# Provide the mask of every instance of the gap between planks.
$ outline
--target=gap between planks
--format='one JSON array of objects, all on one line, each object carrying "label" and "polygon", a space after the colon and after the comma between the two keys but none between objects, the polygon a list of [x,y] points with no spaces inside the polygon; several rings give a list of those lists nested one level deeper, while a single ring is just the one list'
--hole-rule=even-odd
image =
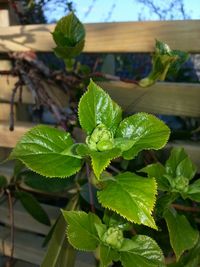
[{"label": "gap between planks", "polygon": [[[144,111],[155,114],[174,115],[186,116],[195,117],[200,117],[200,107],[199,103],[200,95],[200,85],[193,83],[175,83],[159,82],[152,86],[148,88],[141,88],[133,84],[123,82],[119,81],[111,81],[109,82],[99,82],[99,85],[110,94],[111,97],[122,106],[123,110],[130,114],[136,112],[140,111]],[[10,101],[13,86],[17,79],[13,77],[9,77],[9,83],[7,82],[7,78],[2,76],[0,79],[0,100],[6,102]],[[63,101],[62,106],[67,106],[67,97],[64,93],[60,92],[54,88],[54,93],[57,97],[59,102]],[[23,103],[28,104],[33,104],[34,102],[30,93],[25,87],[23,93]],[[19,99],[16,97],[16,101]]]}]

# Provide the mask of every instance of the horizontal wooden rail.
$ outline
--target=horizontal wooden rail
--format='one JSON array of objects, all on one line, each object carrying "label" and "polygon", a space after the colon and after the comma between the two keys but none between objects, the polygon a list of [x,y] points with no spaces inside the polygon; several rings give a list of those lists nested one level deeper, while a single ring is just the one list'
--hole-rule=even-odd
[{"label": "horizontal wooden rail", "polygon": [[[150,52],[154,50],[155,39],[157,39],[167,43],[174,49],[178,49],[194,53],[200,51],[199,38],[200,40],[200,20],[192,20],[190,21],[160,21],[138,22],[103,23],[86,24],[86,43],[84,51],[87,52],[109,52]],[[26,51],[30,50],[47,52],[52,50],[55,45],[50,34],[56,25],[40,25],[16,26],[4,27],[0,27],[0,52],[17,51]]]},{"label": "horizontal wooden rail", "polygon": [[[200,84],[176,83],[158,83],[153,86],[149,88],[140,88],[136,85],[117,81],[113,82],[103,82],[99,83],[103,89],[107,90],[113,99],[121,105],[126,112],[131,113],[138,111],[145,111],[150,113],[172,115],[179,115],[195,117],[200,117],[200,107],[199,103],[200,95]],[[0,100],[8,102],[10,99],[12,91],[16,78],[10,76],[8,82],[6,77],[0,77]],[[56,95],[60,103],[62,100],[62,107],[65,103],[67,106],[67,97],[60,91],[54,89],[54,95]],[[23,90],[23,103],[34,103],[31,93],[27,90]],[[19,99],[16,97],[16,101]]]},{"label": "horizontal wooden rail", "polygon": [[[0,101],[5,102],[10,102],[12,91],[18,79],[16,77],[4,75],[0,76]],[[68,97],[60,88],[55,85],[47,82],[43,82],[43,85],[46,90],[46,91],[54,100],[56,104],[60,107],[65,107],[68,103]],[[32,95],[29,90],[24,87],[23,86],[24,91],[23,89],[22,98],[22,102],[26,104],[33,104],[36,102],[35,101]],[[19,98],[19,92],[17,92],[15,98],[15,103],[18,102]]]},{"label": "horizontal wooden rail", "polygon": [[17,140],[19,140],[22,135],[34,126],[34,124],[30,123],[16,123],[16,127],[15,127],[14,131],[9,131],[9,127],[8,122],[2,121],[0,123],[0,147],[14,147],[16,144]]},{"label": "horizontal wooden rail", "polygon": [[200,107],[199,103],[200,97],[200,84],[174,83],[158,83],[149,88],[141,88],[133,84],[121,82],[100,82],[101,87],[108,91],[110,95],[116,102],[120,104],[125,112],[131,114],[134,112],[143,111],[156,114],[174,115],[178,115],[196,117],[200,117]]},{"label": "horizontal wooden rail", "polygon": [[[39,234],[45,235],[49,233],[50,227],[38,222],[25,210],[18,200],[14,205],[15,228],[20,229],[25,231],[36,232]],[[43,209],[45,210],[49,217],[52,224],[53,225],[58,217],[60,213],[60,208],[58,207],[42,204]],[[1,215],[0,219],[0,223],[6,224],[6,225],[10,226],[9,212],[8,207],[7,201],[4,202],[0,204],[0,213]],[[1,172],[1,167],[0,170]]]},{"label": "horizontal wooden rail", "polygon": [[[22,124],[16,123],[15,130],[14,132],[9,132],[7,123],[5,122],[0,122],[0,147],[14,147],[17,142],[21,136],[27,132],[34,125],[30,123],[28,124],[20,123]],[[184,147],[187,152],[191,157],[191,158],[198,167],[198,171],[200,171],[200,156],[199,158],[200,152],[200,142],[191,142],[189,141],[185,142],[182,141],[178,142],[170,142],[167,146],[167,148],[170,148],[178,146]],[[5,171],[8,172],[7,169],[5,167]]]},{"label": "horizontal wooden rail", "polygon": [[[14,258],[16,259],[20,259],[31,263],[36,264],[39,266],[41,264],[45,254],[46,249],[43,248],[42,245],[44,238],[39,235],[28,232],[16,230],[15,232],[14,253]],[[10,256],[11,252],[10,230],[10,229],[3,226],[0,226],[0,253],[7,256]],[[95,266],[95,261],[94,257],[92,253],[78,252],[77,255],[76,260],[75,267],[91,267]]]}]

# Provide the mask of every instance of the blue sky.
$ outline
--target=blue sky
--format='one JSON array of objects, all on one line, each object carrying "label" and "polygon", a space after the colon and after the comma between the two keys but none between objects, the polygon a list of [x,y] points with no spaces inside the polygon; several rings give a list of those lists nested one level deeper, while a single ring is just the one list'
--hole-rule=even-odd
[{"label": "blue sky", "polygon": [[[145,8],[143,4],[139,4],[136,0],[73,0],[76,9],[76,13],[80,20],[85,23],[95,22],[99,22],[128,21],[137,21],[140,14],[148,20],[156,20],[159,18],[154,14],[149,12],[148,8]],[[185,8],[186,12],[191,19],[200,19],[200,0],[184,0]],[[57,20],[64,15],[63,8],[62,6],[51,5],[47,16],[49,21]],[[168,0],[154,0],[159,4],[157,5],[167,4]],[[174,12],[176,19],[179,19],[178,13]]]}]

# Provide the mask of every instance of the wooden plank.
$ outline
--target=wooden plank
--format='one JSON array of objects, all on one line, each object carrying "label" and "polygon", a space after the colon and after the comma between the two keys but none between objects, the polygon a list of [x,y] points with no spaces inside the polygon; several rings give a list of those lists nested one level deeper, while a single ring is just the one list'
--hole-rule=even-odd
[{"label": "wooden plank", "polygon": [[[154,50],[155,39],[157,39],[167,43],[174,49],[178,49],[194,53],[200,51],[199,41],[200,37],[200,20],[180,21],[160,21],[138,22],[99,23],[90,24],[86,24],[86,43],[84,51],[89,52],[150,52]],[[30,50],[39,51],[52,51],[52,49],[55,45],[50,34],[56,25],[41,25],[14,26],[6,28],[0,28],[0,52],[17,51],[26,51]]]},{"label": "wooden plank", "polygon": [[7,8],[6,10],[6,5],[1,6],[3,5],[0,3],[0,9],[1,7],[5,9],[1,9],[0,12],[0,26],[3,27],[8,27],[10,23],[9,18],[9,12]]},{"label": "wooden plank", "polygon": [[[151,113],[163,114],[170,115],[179,115],[195,117],[200,117],[200,107],[199,103],[200,95],[200,84],[176,83],[158,83],[149,88],[140,88],[133,84],[116,81],[112,82],[99,82],[99,84],[103,89],[107,90],[111,97],[121,105],[126,112],[131,113],[138,111],[145,111]],[[13,77],[9,77],[9,83],[7,82],[6,77],[0,77],[0,100],[9,101],[11,95],[11,91],[17,79]],[[23,96],[23,103],[33,103],[32,95],[27,91],[29,90],[24,89]],[[58,101],[63,101],[62,105],[64,105],[64,101],[66,102],[66,106],[68,101],[66,96],[59,90],[54,89],[57,95]],[[16,96],[16,101],[18,98]]]},{"label": "wooden plank", "polygon": [[14,131],[9,131],[9,126],[7,122],[0,121],[0,147],[14,147],[16,144],[17,140],[26,132],[34,126],[35,126],[35,124],[29,123],[23,123],[17,122]]},{"label": "wooden plank", "polygon": [[139,111],[143,111],[156,114],[175,115],[179,115],[195,117],[200,117],[200,107],[199,103],[200,97],[200,84],[172,83],[158,83],[149,88],[141,88],[133,84],[116,81],[117,82],[103,82],[99,83],[103,89],[107,90],[110,95],[116,102],[120,104],[125,112],[131,114]]},{"label": "wooden plank", "polygon": [[[0,103],[0,121],[6,121],[8,122],[10,118],[10,104],[6,103]],[[14,119],[16,119],[16,108],[14,105]]]},{"label": "wooden plank", "polygon": [[[5,147],[14,147],[16,143],[23,134],[30,129],[33,125],[31,124],[23,124],[25,123],[18,124],[18,122],[15,128],[15,131],[9,134],[6,123],[5,122],[0,124],[0,146]],[[200,142],[191,142],[189,141],[185,142],[175,142],[167,144],[168,148],[175,146],[180,146],[184,147],[191,158],[198,167],[198,171],[200,172],[200,156],[199,158],[200,152]],[[6,127],[6,133],[5,130],[4,130]]]},{"label": "wooden plank", "polygon": [[[42,248],[42,245],[44,238],[38,235],[26,232],[16,230],[15,233],[15,239],[14,258],[26,261],[35,264],[40,265],[42,261],[45,254],[46,249]],[[10,238],[10,231],[7,227],[0,226],[0,251],[3,255],[10,256],[11,245]],[[78,252],[77,255],[76,264],[75,262],[75,267],[93,267],[95,266],[95,262],[94,257],[92,253],[82,252]]]},{"label": "wooden plank", "polygon": [[[15,84],[18,79],[16,77],[4,75],[0,76],[0,100],[2,101],[6,101],[6,102],[10,101],[13,87],[14,89]],[[60,107],[66,107],[68,104],[68,98],[66,94],[60,89],[56,86],[47,82],[43,82],[43,84],[47,90],[47,91],[51,97],[52,95],[54,100]],[[34,104],[35,102],[33,97],[29,90],[24,86],[23,88],[22,101],[23,103],[28,104]],[[16,95],[15,99],[15,103],[18,102],[19,96],[19,91]]]},{"label": "wooden plank", "polygon": [[[18,200],[14,205],[14,222],[15,228],[27,231],[45,235],[49,232],[50,228],[50,227],[40,223],[27,213]],[[49,216],[51,223],[53,224],[56,220],[60,213],[60,208],[44,204],[41,204],[41,205]],[[0,206],[0,212],[1,216],[0,219],[0,223],[7,224],[5,225],[10,226],[8,204],[5,200]]]}]

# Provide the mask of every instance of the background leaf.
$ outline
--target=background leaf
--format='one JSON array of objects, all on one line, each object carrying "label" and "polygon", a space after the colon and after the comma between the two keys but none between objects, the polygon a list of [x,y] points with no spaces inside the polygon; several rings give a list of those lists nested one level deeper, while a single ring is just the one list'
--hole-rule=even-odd
[{"label": "background leaf", "polygon": [[160,120],[154,116],[146,113],[138,113],[124,119],[120,124],[118,128],[116,136],[126,138],[134,141],[132,148],[128,150],[123,152],[123,157],[126,159],[131,159],[135,157],[139,152],[145,149],[155,149],[157,150],[162,148],[167,142],[169,137],[170,131],[168,127]]},{"label": "background leaf", "polygon": [[67,231],[67,236],[70,243],[74,248],[81,250],[87,251],[91,251],[96,249],[99,243],[99,241],[97,233],[95,226],[95,224],[101,223],[100,219],[94,214],[92,213],[88,213],[88,214],[82,211],[66,211],[62,211],[64,217],[68,224]]},{"label": "background leaf", "polygon": [[138,235],[139,236],[135,236],[132,240],[126,238],[120,250],[120,258],[122,263],[124,267],[157,267],[161,265],[164,261],[163,253],[155,241],[149,237],[148,236]]},{"label": "background leaf", "polygon": [[10,159],[18,159],[22,161],[27,167],[36,172],[44,176],[51,177],[65,177],[70,176],[77,172],[81,167],[81,160],[71,153],[70,149],[73,144],[73,142],[69,134],[57,129],[46,126],[41,125],[33,128],[24,135],[13,150],[9,158]]},{"label": "background leaf", "polygon": [[185,216],[184,215],[180,215],[173,209],[169,209],[171,210],[166,211],[164,215],[164,217],[166,221],[169,233],[170,241],[172,247],[176,255],[177,260],[179,259],[183,252],[194,247],[198,240],[199,236],[199,232],[192,227]]},{"label": "background leaf", "polygon": [[79,105],[78,111],[79,115],[79,119],[81,126],[87,133],[87,134],[91,134],[94,129],[97,125],[101,123],[105,125],[107,129],[114,133],[120,122],[122,117],[122,111],[120,107],[113,101],[112,100],[109,95],[105,92],[91,80],[87,91],[82,97],[80,100]]},{"label": "background leaf", "polygon": [[157,40],[156,39],[155,52],[152,58],[152,69],[149,75],[138,82],[141,87],[147,87],[153,85],[157,80],[164,81],[168,73],[172,74],[176,73],[184,62],[188,59],[189,55],[186,53],[181,51],[175,50],[171,50],[169,46],[166,44]]},{"label": "background leaf", "polygon": [[192,184],[189,186],[189,189],[187,193],[187,196],[194,201],[200,202],[200,179],[197,180]]},{"label": "background leaf", "polygon": [[70,13],[70,14],[62,18],[58,21],[54,31],[52,34],[54,40],[57,45],[57,46],[54,50],[57,56],[62,58],[64,59],[74,57],[80,54],[84,48],[85,30],[83,25],[75,15],[74,13]]},{"label": "background leaf", "polygon": [[7,180],[6,177],[5,177],[1,175],[0,176],[0,189],[6,187],[8,183],[7,184]]},{"label": "background leaf", "polygon": [[169,188],[169,183],[167,179],[163,176],[165,172],[165,169],[163,165],[159,163],[156,163],[148,165],[147,166],[139,170],[139,172],[143,172],[148,174],[148,177],[153,178],[155,178],[158,186],[158,189],[162,191],[167,191]]},{"label": "background leaf", "polygon": [[133,173],[127,172],[116,176],[112,178],[112,180],[108,181],[106,186],[103,190],[98,192],[98,199],[101,204],[106,208],[110,209],[116,212],[130,221],[139,224],[143,224],[156,229],[157,228],[154,221],[153,217],[151,215],[156,199],[156,183],[154,179],[150,178],[145,178],[138,176]]},{"label": "background leaf", "polygon": [[49,179],[36,173],[29,171],[23,173],[24,178],[23,179],[24,183],[30,187],[41,191],[53,193],[57,192],[61,192],[67,189],[71,185],[72,187],[72,182],[74,182],[70,179],[58,179],[60,178]]},{"label": "background leaf", "polygon": [[35,219],[41,223],[46,224],[44,225],[49,225],[51,224],[48,216],[46,212],[42,207],[35,197],[32,195],[26,192],[19,191],[15,193],[18,199],[19,199],[23,206],[30,215]]},{"label": "background leaf", "polygon": [[[60,215],[54,228],[53,233],[50,240],[47,251],[43,260],[41,267],[59,267],[74,266],[76,252],[72,246],[67,242],[67,239],[65,233],[66,227],[66,223],[62,215]],[[73,210],[77,208],[77,203],[78,199],[76,195],[69,201],[67,206],[66,209],[71,210]],[[65,253],[63,254],[63,249]]]},{"label": "background leaf", "polygon": [[196,171],[196,167],[195,166],[190,159],[183,148],[173,148],[171,151],[171,153],[169,159],[167,160],[165,165],[166,173],[172,177],[183,176],[189,179],[192,179]]}]

